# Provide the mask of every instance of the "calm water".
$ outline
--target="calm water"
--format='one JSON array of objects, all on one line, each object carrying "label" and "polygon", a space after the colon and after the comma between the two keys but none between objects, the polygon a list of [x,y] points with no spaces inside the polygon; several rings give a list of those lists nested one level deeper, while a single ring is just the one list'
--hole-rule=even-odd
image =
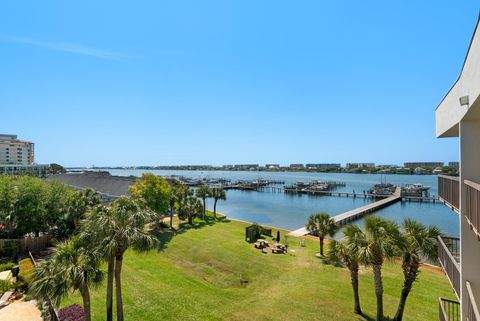
[{"label": "calm water", "polygon": [[[232,218],[274,226],[292,230],[304,226],[308,216],[313,213],[322,211],[335,215],[364,205],[370,202],[369,200],[330,196],[293,195],[280,192],[262,192],[229,190],[227,194],[227,201],[218,203],[217,211],[223,213]],[[381,180],[381,175],[371,174],[317,173],[303,173],[291,172],[281,173],[257,172],[205,171],[130,170],[109,170],[114,175],[127,176],[131,175],[138,176],[147,171],[158,175],[180,175],[193,178],[207,177],[214,178],[227,178],[233,180],[251,180],[260,178],[282,180],[287,184],[295,183],[299,181],[307,182],[313,180],[336,181],[345,182],[346,186],[336,190],[341,191],[349,191],[362,192]],[[375,212],[378,215],[399,222],[408,217],[413,218],[425,224],[434,224],[440,227],[444,233],[453,236],[458,236],[458,215],[442,204],[438,203],[400,202]],[[437,195],[437,175],[382,175],[383,179],[392,184],[399,185],[410,183],[420,183],[431,186],[430,195]],[[208,205],[209,209],[214,209],[212,200]],[[362,225],[362,219],[355,223]]]}]

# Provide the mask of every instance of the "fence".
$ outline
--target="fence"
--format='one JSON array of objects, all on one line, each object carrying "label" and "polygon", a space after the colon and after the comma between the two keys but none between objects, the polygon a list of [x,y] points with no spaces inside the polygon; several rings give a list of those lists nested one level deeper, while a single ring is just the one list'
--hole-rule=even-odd
[{"label": "fence", "polygon": [[28,254],[28,251],[35,253],[36,252],[41,251],[51,246],[51,241],[52,237],[49,235],[44,235],[37,237],[28,237],[20,239],[0,239],[0,255],[11,254]]}]

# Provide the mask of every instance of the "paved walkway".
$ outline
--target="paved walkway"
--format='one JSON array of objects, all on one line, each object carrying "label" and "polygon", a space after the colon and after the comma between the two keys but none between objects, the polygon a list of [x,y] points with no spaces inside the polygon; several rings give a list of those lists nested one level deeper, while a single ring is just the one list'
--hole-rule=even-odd
[{"label": "paved walkway", "polygon": [[41,312],[36,306],[34,301],[25,302],[21,301],[15,301],[0,310],[0,320],[11,321],[42,321]]}]

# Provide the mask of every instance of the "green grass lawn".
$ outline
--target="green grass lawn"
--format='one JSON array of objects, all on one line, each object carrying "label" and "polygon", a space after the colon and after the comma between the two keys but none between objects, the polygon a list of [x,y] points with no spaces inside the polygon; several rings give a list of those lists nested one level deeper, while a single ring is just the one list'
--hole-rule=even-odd
[{"label": "green grass lawn", "polygon": [[[306,240],[304,248],[299,245],[299,239],[289,238],[289,255],[263,254],[244,240],[246,223],[231,221],[183,230],[174,236],[165,232],[161,238],[165,241],[161,250],[140,254],[128,251],[124,261],[123,276],[123,287],[124,309],[126,320],[263,320],[369,320],[375,317],[375,298],[371,269],[364,270],[360,278],[360,298],[365,317],[360,317],[352,312],[353,301],[349,273],[347,269],[333,266],[314,256],[318,249],[318,243],[312,240]],[[449,282],[441,273],[423,270],[408,299],[404,320],[438,320],[438,297],[454,298]],[[384,299],[385,315],[392,317],[395,313],[401,288],[402,277],[400,265],[386,262],[384,268]],[[92,306],[93,320],[105,320],[105,285],[92,292]],[[63,302],[63,306],[81,302],[79,295],[73,295]],[[245,288],[240,285],[241,277],[249,281]]]}]

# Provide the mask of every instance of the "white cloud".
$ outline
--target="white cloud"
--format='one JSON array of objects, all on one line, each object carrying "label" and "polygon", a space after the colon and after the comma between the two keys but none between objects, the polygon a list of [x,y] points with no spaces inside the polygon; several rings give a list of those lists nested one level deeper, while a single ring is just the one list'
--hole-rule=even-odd
[{"label": "white cloud", "polygon": [[52,42],[40,41],[28,38],[18,37],[0,34],[0,40],[16,43],[19,43],[33,46],[43,48],[77,54],[99,58],[103,59],[120,60],[125,59],[126,55],[121,53],[95,48],[73,43],[61,42]]}]

